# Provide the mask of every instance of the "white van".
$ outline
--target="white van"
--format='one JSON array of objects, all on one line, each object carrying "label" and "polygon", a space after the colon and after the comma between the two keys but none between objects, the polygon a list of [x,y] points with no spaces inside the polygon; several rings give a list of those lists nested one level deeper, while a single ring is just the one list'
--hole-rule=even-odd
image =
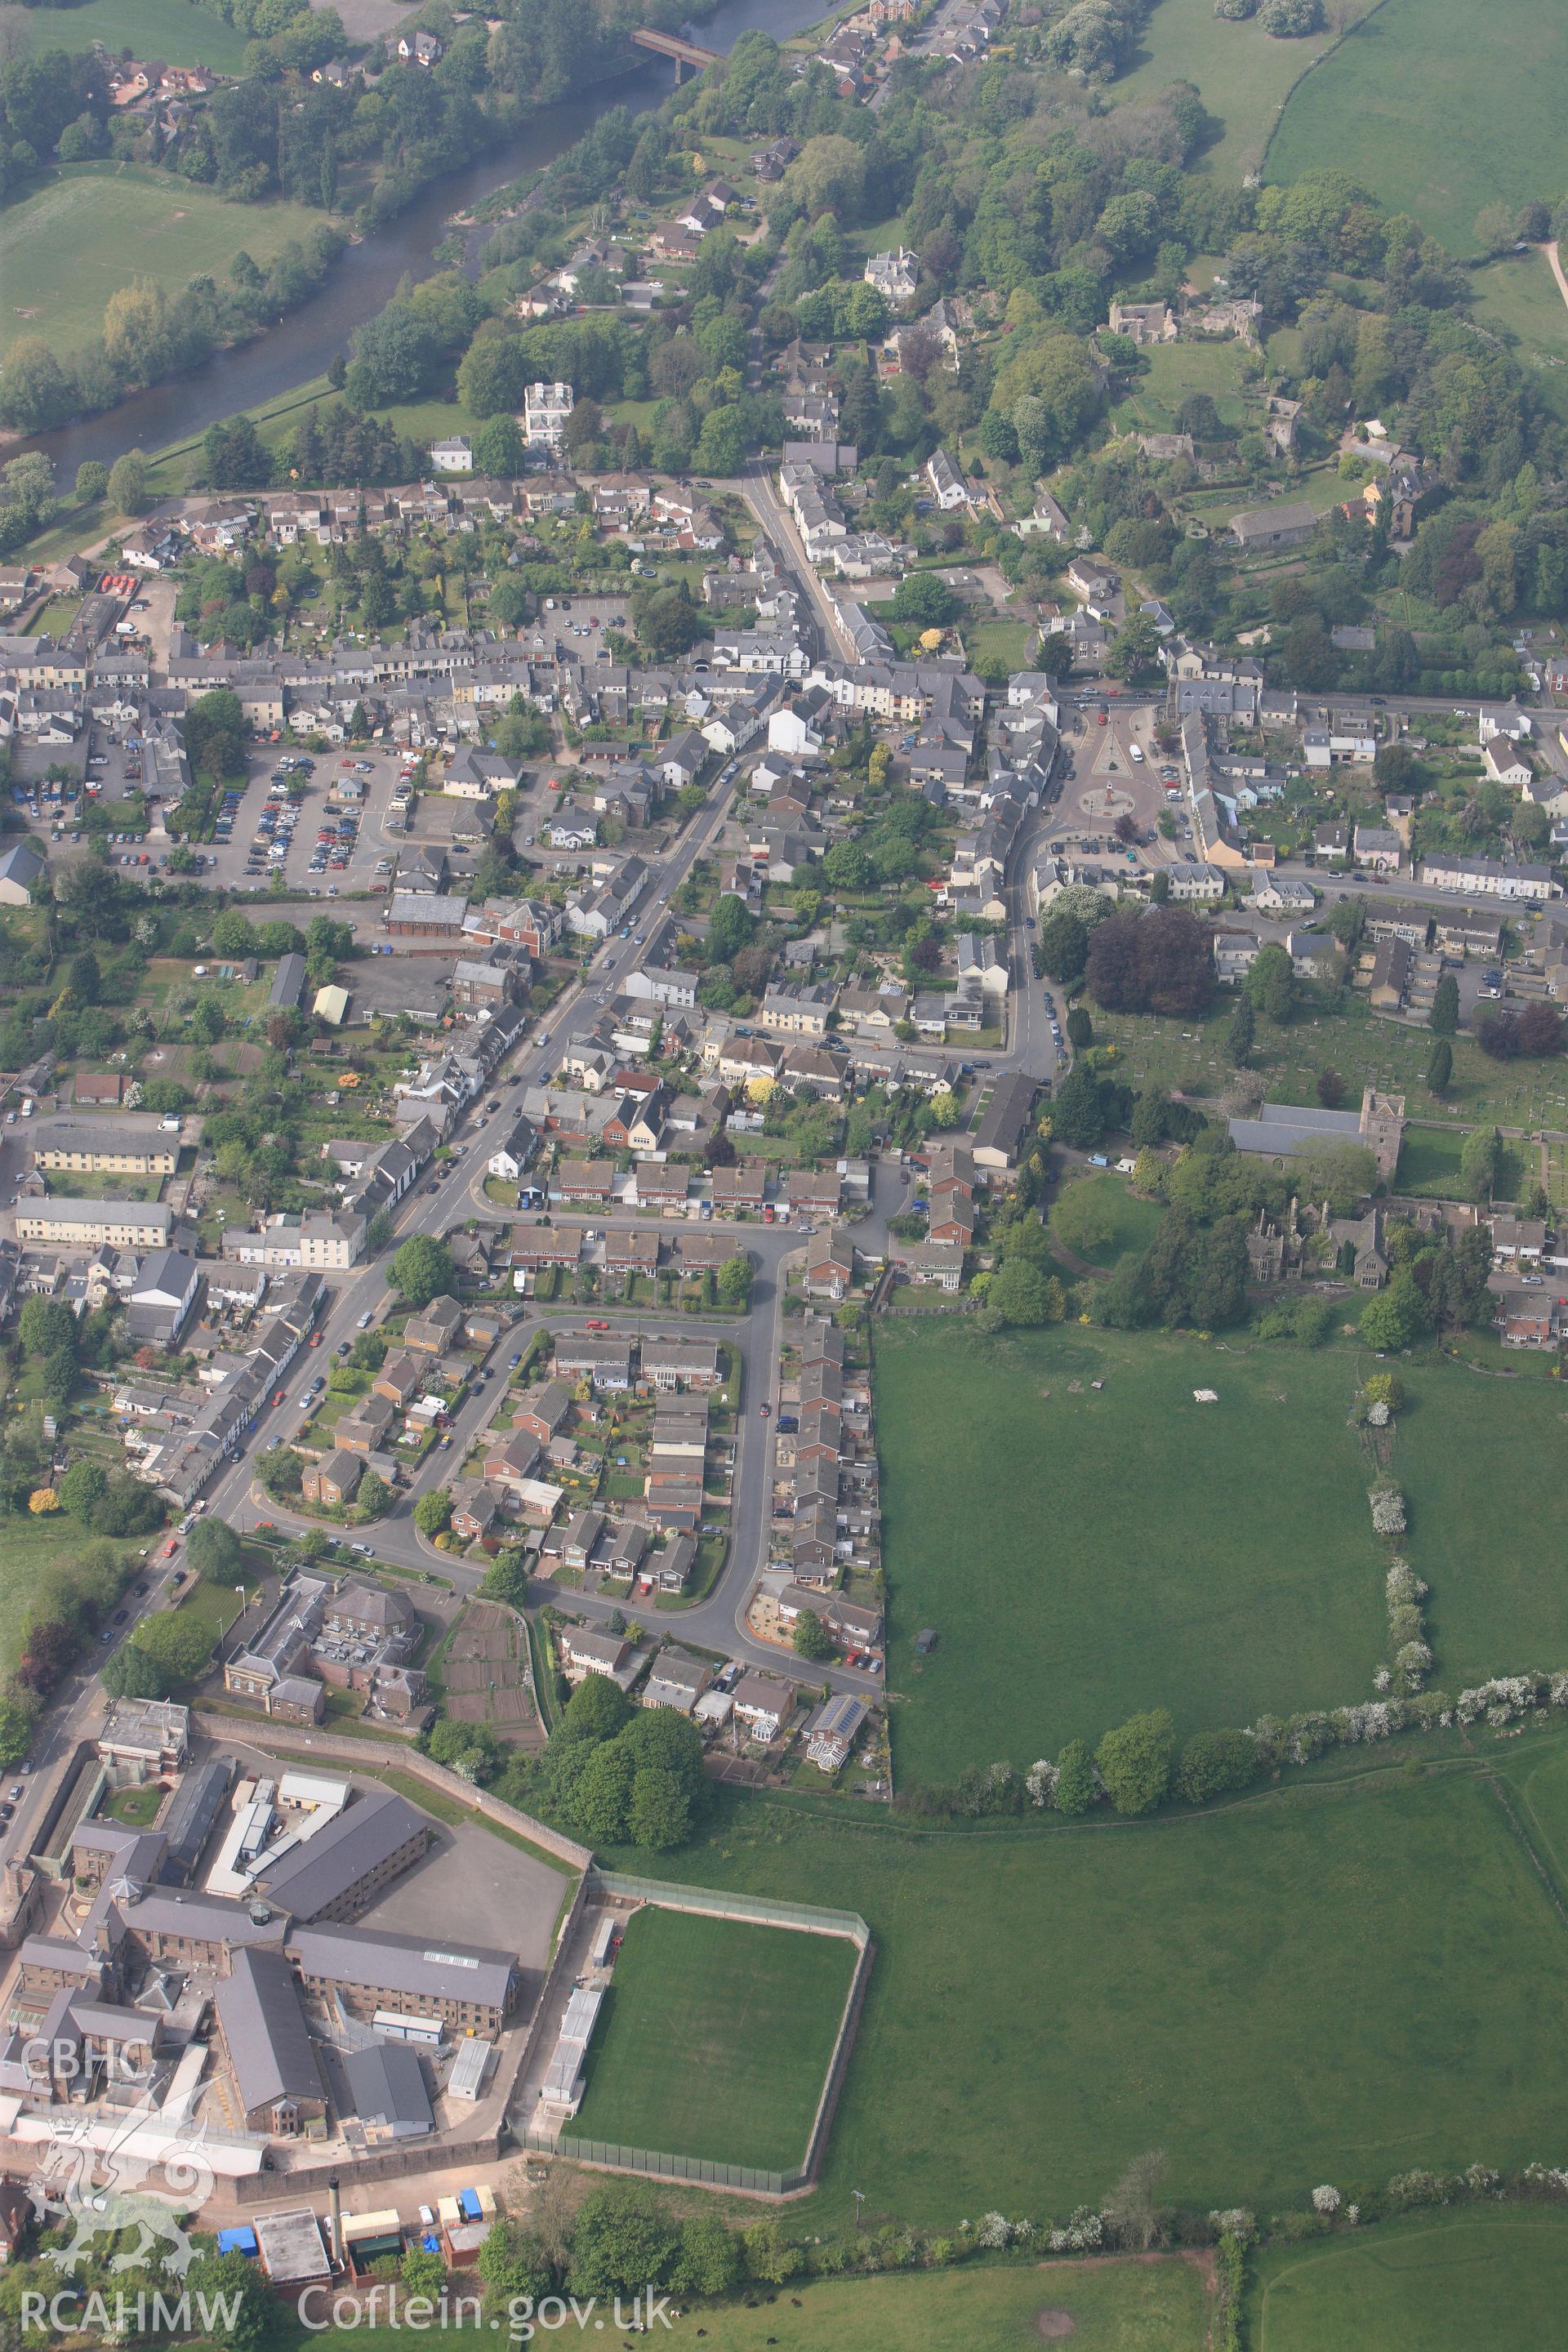
[{"label": "white van", "polygon": [[1139,745],[1135,742],[1131,742],[1128,748],[1131,760],[1136,764],[1142,764],[1144,761],[1144,755]]}]

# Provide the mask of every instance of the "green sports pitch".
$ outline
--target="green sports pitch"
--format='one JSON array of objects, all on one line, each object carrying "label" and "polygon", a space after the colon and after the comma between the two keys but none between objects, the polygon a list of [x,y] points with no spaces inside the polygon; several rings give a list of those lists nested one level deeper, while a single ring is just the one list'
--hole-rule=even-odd
[{"label": "green sports pitch", "polygon": [[783,2173],[801,2165],[805,2156],[857,1963],[856,1947],[842,1937],[651,1906],[635,1912],[627,1926],[587,2063],[588,2087],[573,2135],[661,2153]]}]

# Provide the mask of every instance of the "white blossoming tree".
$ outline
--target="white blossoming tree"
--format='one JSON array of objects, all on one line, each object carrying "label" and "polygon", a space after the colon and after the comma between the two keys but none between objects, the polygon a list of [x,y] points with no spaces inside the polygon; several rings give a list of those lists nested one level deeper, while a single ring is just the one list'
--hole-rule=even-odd
[{"label": "white blossoming tree", "polygon": [[1374,1531],[1380,1536],[1391,1538],[1405,1534],[1406,1528],[1405,1502],[1402,1491],[1391,1482],[1383,1482],[1371,1490],[1369,1498]]}]

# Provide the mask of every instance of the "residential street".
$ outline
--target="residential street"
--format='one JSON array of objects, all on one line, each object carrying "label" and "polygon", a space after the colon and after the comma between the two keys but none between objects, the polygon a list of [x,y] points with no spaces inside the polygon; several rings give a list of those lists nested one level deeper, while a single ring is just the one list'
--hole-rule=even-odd
[{"label": "residential street", "polygon": [[774,488],[771,468],[761,460],[752,462],[740,483],[741,493],[757,521],[783,556],[807,600],[829,657],[855,663],[859,656],[841,625],[837,606],[806,557],[793,519]]}]

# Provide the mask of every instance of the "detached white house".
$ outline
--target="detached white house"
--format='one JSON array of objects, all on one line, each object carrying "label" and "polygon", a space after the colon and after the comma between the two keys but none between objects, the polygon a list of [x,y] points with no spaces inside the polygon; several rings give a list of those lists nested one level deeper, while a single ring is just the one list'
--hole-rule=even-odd
[{"label": "detached white house", "polygon": [[910,251],[900,247],[869,256],[863,268],[863,279],[884,295],[890,306],[896,308],[910,299],[918,289],[921,273],[918,257]]},{"label": "detached white house", "polygon": [[430,453],[432,467],[436,471],[443,473],[464,473],[472,471],[472,446],[466,437],[459,436],[448,437],[432,444]]},{"label": "detached white house", "polygon": [[944,512],[970,504],[969,492],[963,478],[944,449],[939,447],[928,460],[924,470],[929,487],[939,509]]}]

